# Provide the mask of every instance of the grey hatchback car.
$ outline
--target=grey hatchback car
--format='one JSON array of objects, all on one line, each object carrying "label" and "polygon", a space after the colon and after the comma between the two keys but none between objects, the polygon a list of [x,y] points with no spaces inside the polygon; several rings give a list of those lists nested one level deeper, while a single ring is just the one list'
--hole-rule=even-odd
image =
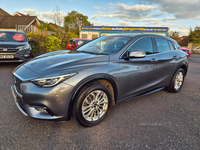
[{"label": "grey hatchback car", "polygon": [[167,37],[158,35],[144,34],[128,34],[126,35],[114,35],[101,37],[90,42],[72,51],[63,50],[44,54],[37,57],[19,66],[13,70],[14,80],[14,84],[11,88],[17,106],[24,115],[39,119],[55,120],[59,121],[70,120],[72,116],[78,123],[84,126],[93,126],[99,123],[105,118],[109,111],[110,107],[121,101],[128,100],[166,88],[168,91],[176,93],[181,90],[188,68],[188,60],[185,52],[175,48],[176,41]]}]

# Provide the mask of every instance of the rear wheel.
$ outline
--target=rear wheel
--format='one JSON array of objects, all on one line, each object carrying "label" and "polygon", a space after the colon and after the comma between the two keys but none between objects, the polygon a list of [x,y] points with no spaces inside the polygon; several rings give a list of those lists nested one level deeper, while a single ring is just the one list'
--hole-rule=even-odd
[{"label": "rear wheel", "polygon": [[88,87],[81,91],[76,100],[73,109],[73,118],[80,124],[88,127],[96,125],[100,123],[106,116],[110,108],[111,104],[111,95],[109,89],[104,85],[98,83]]},{"label": "rear wheel", "polygon": [[184,71],[181,67],[180,69],[178,69],[174,75],[172,80],[169,86],[170,87],[165,88],[167,89],[167,91],[175,93],[180,91],[181,88],[183,84],[185,75]]}]

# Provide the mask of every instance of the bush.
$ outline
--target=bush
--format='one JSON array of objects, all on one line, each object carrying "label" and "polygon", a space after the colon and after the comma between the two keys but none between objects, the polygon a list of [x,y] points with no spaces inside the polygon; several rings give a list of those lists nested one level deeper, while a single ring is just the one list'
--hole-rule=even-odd
[{"label": "bush", "polygon": [[45,45],[47,52],[50,52],[60,50],[61,48],[60,43],[61,45],[60,40],[58,37],[53,36],[49,36],[47,39],[47,41]]},{"label": "bush", "polygon": [[27,33],[28,38],[30,39],[34,39],[34,42],[32,43],[31,44],[33,54],[41,54],[46,53],[45,42],[46,44],[46,36],[40,35],[39,34],[30,32],[31,33]]},{"label": "bush", "polygon": [[31,43],[32,49],[33,54],[41,54],[45,53],[59,50],[64,49],[66,49],[67,43],[73,38],[78,38],[78,35],[72,32],[65,33],[64,31],[57,31],[57,34],[48,37],[44,35],[42,35],[35,33],[29,32],[31,33],[27,33],[28,38],[30,39],[34,39],[34,41],[35,42]]},{"label": "bush", "polygon": [[32,43],[31,44],[33,54],[42,54],[47,52],[51,52],[54,51],[59,50],[61,49],[60,44],[61,46],[60,39],[58,37],[52,36],[46,37],[46,36],[35,33],[27,33],[28,38],[30,39],[34,39],[34,42]]}]

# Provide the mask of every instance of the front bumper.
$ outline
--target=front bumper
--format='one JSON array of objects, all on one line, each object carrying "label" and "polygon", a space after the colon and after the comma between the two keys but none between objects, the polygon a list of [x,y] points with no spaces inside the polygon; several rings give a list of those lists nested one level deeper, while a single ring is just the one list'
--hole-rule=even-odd
[{"label": "front bumper", "polygon": [[8,52],[10,51],[4,52],[0,51],[0,55],[13,55],[14,57],[15,58],[7,59],[0,59],[0,62],[24,62],[30,60],[32,57],[32,52],[31,51],[27,49],[27,50],[20,51],[14,52]]},{"label": "front bumper", "polygon": [[70,101],[71,92],[73,88],[73,87],[64,83],[60,83],[60,84],[54,87],[50,88],[42,88],[37,86],[30,82],[26,82],[24,83],[22,82],[20,86],[21,87],[21,91],[19,93],[19,88],[16,87],[16,85],[11,86],[11,89],[16,105],[21,112],[26,116],[27,116],[38,119],[55,120],[63,121],[66,120],[70,120],[67,118],[71,118],[68,115],[68,109]]}]

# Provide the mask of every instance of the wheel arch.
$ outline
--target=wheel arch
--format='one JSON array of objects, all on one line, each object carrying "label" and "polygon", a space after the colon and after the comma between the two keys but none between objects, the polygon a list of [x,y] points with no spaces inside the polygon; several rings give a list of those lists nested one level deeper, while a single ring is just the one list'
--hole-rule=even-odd
[{"label": "wheel arch", "polygon": [[70,100],[69,107],[67,108],[69,108],[67,113],[68,115],[67,120],[71,120],[70,119],[72,115],[73,107],[75,100],[81,91],[90,86],[96,83],[100,83],[106,86],[110,90],[112,97],[112,101],[111,106],[114,106],[116,104],[118,93],[118,88],[116,83],[111,77],[103,75],[97,76],[96,75],[92,77],[88,77],[75,86],[72,96]]},{"label": "wheel arch", "polygon": [[181,67],[184,71],[185,75],[186,76],[188,69],[188,67],[184,64],[179,67],[180,69]]}]

